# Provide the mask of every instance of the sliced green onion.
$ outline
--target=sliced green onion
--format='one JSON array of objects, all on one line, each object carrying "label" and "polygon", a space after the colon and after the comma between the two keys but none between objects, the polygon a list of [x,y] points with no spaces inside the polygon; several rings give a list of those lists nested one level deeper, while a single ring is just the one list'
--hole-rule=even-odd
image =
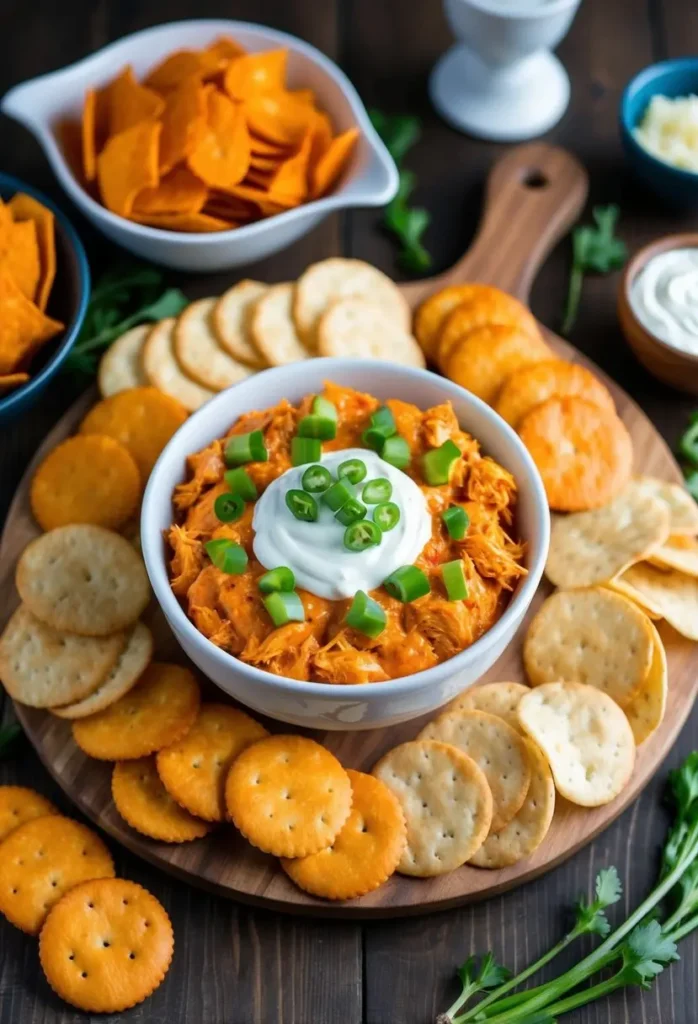
[{"label": "sliced green onion", "polygon": [[291,442],[291,458],[293,466],[298,466],[309,463],[317,463],[321,459],[322,451],[321,441],[319,439],[295,436]]},{"label": "sliced green onion", "polygon": [[257,488],[254,482],[245,468],[241,466],[234,469],[226,471],[224,475],[224,479],[231,492],[238,495],[245,501],[254,501],[258,496]]},{"label": "sliced green onion", "polygon": [[291,489],[286,493],[285,500],[287,506],[296,519],[309,522],[313,522],[317,520],[318,516],[318,508],[316,500],[311,494],[299,489]]},{"label": "sliced green onion", "polygon": [[265,445],[263,431],[257,430],[246,434],[232,435],[228,440],[225,451],[225,461],[230,466],[236,466],[252,462],[267,461],[269,456]]},{"label": "sliced green onion", "polygon": [[380,454],[383,460],[399,469],[404,469],[410,464],[411,458],[410,448],[406,440],[400,436],[396,436],[387,439],[384,444]]},{"label": "sliced green onion", "polygon": [[298,437],[315,438],[323,440],[330,440],[336,438],[337,428],[337,420],[319,415],[311,414],[302,418],[298,425]]},{"label": "sliced green onion", "polygon": [[355,595],[344,622],[349,626],[372,638],[377,637],[385,629],[387,618],[385,611],[380,604],[371,598],[364,591],[358,590]]},{"label": "sliced green onion", "polygon": [[354,497],[351,497],[337,512],[335,516],[338,522],[345,526],[349,526],[353,522],[363,519],[366,515],[367,511],[366,506],[364,505]]},{"label": "sliced green onion", "polygon": [[463,600],[468,597],[468,588],[462,560],[458,559],[442,564],[441,569],[443,581],[450,601],[456,601]]},{"label": "sliced green onion", "polygon": [[285,566],[280,566],[265,573],[259,578],[258,583],[259,590],[263,593],[284,592],[290,592],[294,590],[295,586],[295,577],[291,569]]},{"label": "sliced green onion", "polygon": [[461,452],[453,441],[449,439],[438,448],[433,449],[425,453],[422,458],[422,466],[426,482],[433,487],[449,483],[452,467],[461,456]]},{"label": "sliced green onion", "polygon": [[220,495],[215,499],[214,506],[214,513],[221,522],[226,523],[233,522],[239,519],[244,513],[245,505],[243,500],[239,495],[232,493],[225,493]]},{"label": "sliced green onion", "polygon": [[428,594],[430,590],[429,579],[423,571],[414,565],[407,565],[397,569],[383,581],[383,585],[389,594],[403,603],[408,603]]},{"label": "sliced green onion", "polygon": [[352,484],[357,484],[363,480],[367,474],[367,468],[365,464],[362,460],[357,458],[350,459],[340,464],[337,471],[337,475],[339,479],[346,477]]},{"label": "sliced green onion", "polygon": [[348,526],[344,535],[344,546],[349,550],[355,552],[359,552],[380,544],[382,535],[380,529],[377,524],[366,519],[355,522]]},{"label": "sliced green onion", "polygon": [[364,487],[362,493],[362,499],[368,504],[375,504],[388,501],[392,495],[392,484],[385,478],[377,478],[368,482]]},{"label": "sliced green onion", "polygon": [[453,505],[442,512],[442,519],[446,527],[448,533],[451,539],[459,541],[464,538],[469,524],[469,516],[461,506]]},{"label": "sliced green onion", "polygon": [[373,519],[383,533],[391,530],[398,524],[401,515],[400,508],[393,502],[383,502],[376,505],[373,511]]},{"label": "sliced green onion", "polygon": [[370,416],[370,426],[362,433],[362,441],[370,448],[380,453],[386,440],[397,434],[397,427],[392,413],[387,406],[382,406]]},{"label": "sliced green onion", "polygon": [[332,420],[336,423],[338,420],[338,414],[336,406],[329,400],[320,395],[315,396],[311,405],[311,413]]},{"label": "sliced green onion", "polygon": [[273,592],[263,599],[263,603],[275,626],[280,627],[291,621],[305,621],[305,611],[299,595],[295,592]]},{"label": "sliced green onion", "polygon": [[248,566],[248,557],[246,551],[241,545],[229,539],[222,538],[209,541],[205,544],[206,551],[214,566],[225,573],[233,575],[241,574]]},{"label": "sliced green onion", "polygon": [[332,483],[332,477],[328,469],[320,465],[311,465],[303,474],[301,480],[302,486],[308,493],[319,493],[325,491]]},{"label": "sliced green onion", "polygon": [[349,484],[344,478],[337,481],[322,494],[322,501],[334,512],[338,512],[349,499],[354,498],[354,492]]}]

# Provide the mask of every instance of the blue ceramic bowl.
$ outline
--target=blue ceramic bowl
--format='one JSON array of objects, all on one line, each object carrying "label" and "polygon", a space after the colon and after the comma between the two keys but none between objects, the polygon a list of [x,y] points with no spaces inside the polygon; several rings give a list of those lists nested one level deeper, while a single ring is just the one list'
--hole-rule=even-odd
[{"label": "blue ceramic bowl", "polygon": [[0,397],[0,424],[27,410],[38,398],[66,357],[75,341],[83,322],[90,294],[90,271],[85,250],[75,230],[62,212],[43,194],[19,179],[0,173],[0,196],[7,201],[17,192],[26,192],[53,212],[55,217],[56,259],[56,275],[46,310],[47,314],[66,324],[65,330],[43,346],[30,365],[31,378],[27,383]]},{"label": "blue ceramic bowl", "polygon": [[626,154],[635,172],[655,193],[670,204],[682,206],[698,206],[698,174],[673,167],[651,155],[635,140],[633,132],[641,120],[653,96],[660,94],[672,98],[698,93],[698,58],[688,57],[664,61],[650,66],[637,74],[627,85],[622,96],[620,110],[620,125],[622,140]]}]

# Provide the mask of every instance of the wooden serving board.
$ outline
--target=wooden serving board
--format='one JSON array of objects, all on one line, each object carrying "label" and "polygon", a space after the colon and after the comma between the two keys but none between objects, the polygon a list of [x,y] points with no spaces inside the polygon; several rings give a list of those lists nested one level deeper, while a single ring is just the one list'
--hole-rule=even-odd
[{"label": "wooden serving board", "polygon": [[[593,810],[580,809],[560,799],[549,835],[532,857],[508,869],[489,871],[466,867],[435,879],[421,880],[396,875],[376,892],[351,902],[334,904],[312,898],[295,887],[277,866],[276,860],[252,848],[228,825],[207,838],[179,845],[152,842],[129,828],[116,812],[110,797],[111,765],[86,758],[73,743],[69,724],[46,713],[16,705],[17,715],[43,763],[69,797],[96,825],[134,852],[173,875],[224,896],[278,910],[341,918],[395,917],[444,909],[497,894],[550,870],[600,833],[634,800],[665,758],[691,709],[698,689],[698,648],[662,623],[659,629],[667,647],[670,686],[667,713],[661,728],[639,749],[635,772],[628,787],[612,804]],[[537,143],[514,149],[495,166],[490,177],[483,223],[471,251],[452,269],[438,278],[404,286],[404,293],[414,307],[436,287],[466,279],[495,283],[526,300],[531,281],[545,256],[578,216],[586,199],[587,179],[584,170],[567,152]],[[46,439],[26,473],[11,506],[0,550],[0,630],[18,602],[13,583],[16,560],[25,546],[39,532],[29,511],[29,484],[37,463],[59,442],[72,433],[95,396],[90,393],[75,404]],[[634,442],[638,470],[677,481],[681,473],[665,443],[642,411],[619,386],[592,365],[611,391]],[[321,734],[316,737],[337,754],[344,766],[367,770],[389,748],[416,735],[429,716],[385,730]],[[522,680],[521,637],[525,626],[485,679]],[[156,628],[160,659],[185,658],[166,628]],[[567,359],[591,366],[581,354],[550,332],[546,332],[553,349]],[[551,589],[542,584],[528,618]],[[268,723],[272,731],[280,731],[280,723]]]}]

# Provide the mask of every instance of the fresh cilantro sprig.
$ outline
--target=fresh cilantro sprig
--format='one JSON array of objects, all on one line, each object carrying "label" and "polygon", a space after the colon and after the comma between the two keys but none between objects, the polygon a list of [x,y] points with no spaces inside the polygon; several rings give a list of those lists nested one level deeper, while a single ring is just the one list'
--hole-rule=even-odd
[{"label": "fresh cilantro sprig", "polygon": [[438,1018],[436,1024],[449,1024],[458,1010],[475,995],[479,992],[486,991],[498,988],[511,978],[511,971],[497,963],[492,953],[488,952],[479,962],[476,956],[470,956],[461,967],[456,971],[462,986],[462,991],[456,1000],[446,1012]]},{"label": "fresh cilantro sprig", "polygon": [[568,291],[561,330],[564,335],[569,335],[576,320],[581,299],[584,276],[587,273],[605,274],[621,268],[627,260],[627,248],[624,242],[615,236],[615,230],[619,215],[619,208],[615,205],[593,207],[592,213],[595,226],[584,225],[576,227],[572,234],[572,264],[569,280]]}]

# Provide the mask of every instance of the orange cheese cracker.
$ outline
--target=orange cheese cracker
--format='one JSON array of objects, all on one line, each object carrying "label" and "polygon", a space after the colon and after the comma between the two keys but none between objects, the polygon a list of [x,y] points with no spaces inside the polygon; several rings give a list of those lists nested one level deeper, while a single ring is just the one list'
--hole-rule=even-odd
[{"label": "orange cheese cracker", "polygon": [[64,325],[48,317],[23,294],[12,275],[6,267],[0,265],[0,375],[9,374],[16,370],[19,364],[28,358],[45,342],[60,332]]},{"label": "orange cheese cracker", "polygon": [[55,220],[53,212],[31,196],[24,193],[17,193],[10,199],[8,206],[16,223],[31,221],[35,226],[39,253],[40,277],[36,291],[35,301],[40,310],[44,310],[48,302],[56,271]]},{"label": "orange cheese cracker", "polygon": [[132,828],[156,840],[177,843],[203,837],[210,829],[210,825],[192,815],[178,804],[166,790],[157,772],[154,756],[119,762],[114,767],[112,778],[112,796],[118,812]]},{"label": "orange cheese cracker", "polygon": [[30,499],[33,515],[43,530],[48,530],[72,523],[90,523],[118,531],[137,510],[141,492],[140,474],[132,456],[122,444],[105,435],[90,434],[71,437],[54,448],[39,466],[31,482]]},{"label": "orange cheese cracker", "polygon": [[236,757],[251,744],[267,736],[267,729],[243,712],[227,705],[211,703],[202,705],[195,723],[182,740],[170,747],[161,750],[157,756],[157,770],[168,793],[184,808],[192,814],[209,821],[223,821],[225,817],[225,781],[229,770]]},{"label": "orange cheese cracker", "polygon": [[168,971],[174,948],[174,937],[169,917],[159,901],[146,890],[131,881],[111,878],[85,882],[76,886],[53,907],[41,932],[39,947],[40,962],[49,985],[63,999],[82,1010],[98,1013],[119,1013],[147,998],[160,984]]},{"label": "orange cheese cracker", "polygon": [[[518,328],[520,332],[530,335],[533,339],[543,344],[536,322],[529,310],[518,300],[508,294],[490,286],[479,286],[472,298],[461,303],[447,316],[440,330],[435,353],[436,361],[444,371],[453,350],[475,329],[501,325]],[[550,359],[550,350],[545,349]]]},{"label": "orange cheese cracker", "polygon": [[551,352],[540,337],[533,336],[523,328],[514,324],[506,325],[492,323],[475,328],[453,345],[446,360],[441,364],[445,374],[452,380],[489,404],[493,403],[507,378],[518,369],[550,358]]},{"label": "orange cheese cracker", "polygon": [[156,187],[159,181],[158,166],[158,153],[161,124],[153,120],[144,120],[115,135],[111,136],[97,159],[97,174],[100,192],[104,205],[113,213],[126,217],[131,214],[136,196],[144,189]]},{"label": "orange cheese cracker", "polygon": [[6,838],[13,830],[28,821],[41,817],[59,813],[56,809],[47,799],[37,792],[29,788],[18,786],[0,786],[0,842]]},{"label": "orange cheese cracker", "polygon": [[377,778],[357,771],[347,770],[352,789],[353,803],[348,819],[330,846],[312,855],[295,859],[283,859],[280,866],[302,890],[320,897],[337,900],[351,899],[365,894],[379,887],[394,873],[402,857],[406,844],[406,824],[400,804],[394,794]]},{"label": "orange cheese cracker", "polygon": [[51,907],[72,887],[89,879],[113,877],[114,869],[112,858],[102,840],[87,827],[63,816],[52,814],[27,821],[11,832],[0,845],[0,910],[11,923],[30,934],[38,934]]},{"label": "orange cheese cracker", "polygon": [[414,321],[414,332],[427,357],[431,359],[435,359],[439,333],[449,314],[461,303],[470,299],[481,286],[473,282],[460,285],[451,285],[439,290],[427,298],[417,309]]},{"label": "orange cheese cracker", "polygon": [[144,757],[154,752],[179,741],[192,726],[197,716],[200,700],[199,686],[192,672],[179,665],[155,662],[148,666],[136,685],[118,700],[100,712],[73,722],[73,736],[78,746],[90,756],[104,760],[126,760]]},{"label": "orange cheese cracker", "polygon": [[516,429],[527,413],[549,398],[575,395],[615,412],[613,400],[607,389],[595,375],[585,367],[557,359],[553,359],[526,366],[512,374],[506,381],[496,401],[495,410]]},{"label": "orange cheese cracker", "polygon": [[352,800],[350,780],[338,760],[324,747],[312,740],[295,735],[280,735],[264,739],[247,748],[234,762],[228,775],[225,792],[227,809],[236,827],[254,845],[268,853],[283,857],[305,857],[330,845],[338,834],[349,816]]}]

